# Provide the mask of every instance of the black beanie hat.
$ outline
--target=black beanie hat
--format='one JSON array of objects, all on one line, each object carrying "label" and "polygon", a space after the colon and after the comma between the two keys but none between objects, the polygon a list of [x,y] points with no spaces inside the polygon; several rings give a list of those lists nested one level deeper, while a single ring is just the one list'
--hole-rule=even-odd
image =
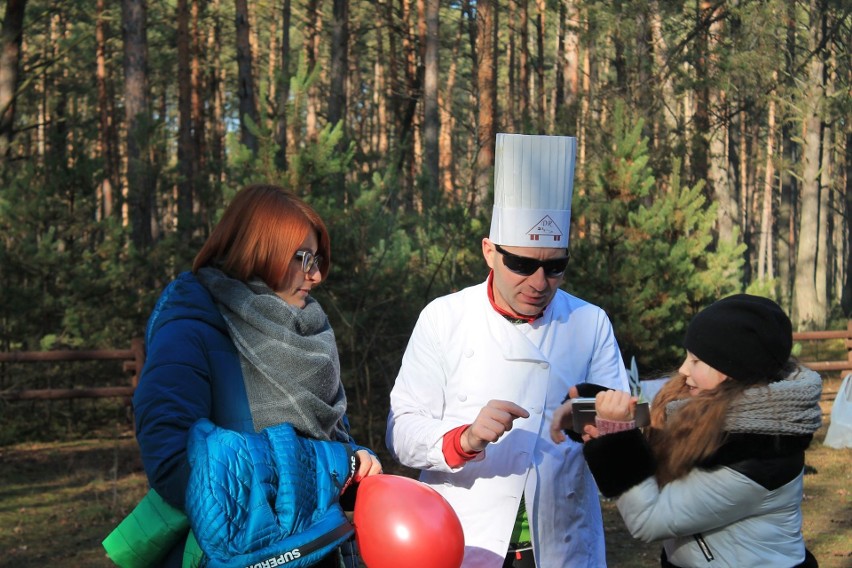
[{"label": "black beanie hat", "polygon": [[736,380],[750,383],[773,378],[789,359],[792,348],[792,323],[778,304],[766,298],[744,294],[738,294],[719,300],[698,313],[689,324],[684,341],[684,348],[715,369]]}]

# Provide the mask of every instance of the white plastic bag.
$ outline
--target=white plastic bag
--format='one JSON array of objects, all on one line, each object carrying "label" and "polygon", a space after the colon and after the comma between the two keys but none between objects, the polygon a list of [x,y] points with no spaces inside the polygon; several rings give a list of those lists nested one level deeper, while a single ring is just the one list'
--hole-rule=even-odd
[{"label": "white plastic bag", "polygon": [[852,447],[852,373],[846,375],[842,382],[837,394],[831,411],[829,427],[823,444],[836,449]]}]

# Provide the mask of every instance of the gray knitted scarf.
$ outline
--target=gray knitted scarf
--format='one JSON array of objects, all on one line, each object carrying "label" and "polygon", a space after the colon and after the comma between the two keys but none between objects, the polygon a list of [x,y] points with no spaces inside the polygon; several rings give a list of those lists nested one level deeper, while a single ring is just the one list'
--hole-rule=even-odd
[{"label": "gray knitted scarf", "polygon": [[256,431],[285,422],[291,423],[302,435],[321,440],[349,440],[341,420],[347,407],[344,389],[340,379],[339,359],[334,335],[326,315],[319,304],[309,297],[303,310],[289,305],[258,278],[247,283],[228,277],[218,269],[206,267],[198,270],[197,277],[213,297],[228,327],[230,335],[238,351],[250,409]]},{"label": "gray knitted scarf", "polygon": [[[732,433],[799,435],[812,434],[821,427],[821,409],[819,405],[822,388],[822,380],[818,373],[801,366],[782,380],[746,389],[740,397],[731,404],[726,417],[725,430]],[[682,399],[670,402],[666,407],[666,413],[669,417],[691,399]]]}]

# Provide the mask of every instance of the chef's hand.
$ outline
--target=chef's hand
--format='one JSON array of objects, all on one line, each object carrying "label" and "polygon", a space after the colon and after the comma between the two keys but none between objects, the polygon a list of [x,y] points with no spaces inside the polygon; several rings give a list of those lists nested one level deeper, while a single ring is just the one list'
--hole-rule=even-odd
[{"label": "chef's hand", "polygon": [[558,444],[564,442],[566,438],[564,430],[570,430],[573,426],[572,406],[570,400],[579,396],[578,390],[576,386],[571,386],[568,392],[568,399],[554,411],[553,418],[550,427],[550,435],[552,440]]},{"label": "chef's hand", "polygon": [[365,450],[356,450],[356,471],[354,475],[353,481],[357,483],[361,481],[365,477],[382,473],[382,467],[381,463],[376,456]]},{"label": "chef's hand", "polygon": [[460,439],[460,443],[464,452],[480,452],[490,443],[496,442],[504,433],[511,430],[515,419],[529,417],[529,412],[512,402],[499,400],[490,400],[480,411],[473,423],[465,430]]}]

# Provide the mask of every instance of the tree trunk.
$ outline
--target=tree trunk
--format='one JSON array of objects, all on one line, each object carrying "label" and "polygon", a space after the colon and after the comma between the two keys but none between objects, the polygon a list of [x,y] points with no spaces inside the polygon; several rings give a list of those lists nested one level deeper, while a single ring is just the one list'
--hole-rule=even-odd
[{"label": "tree trunk", "polygon": [[520,117],[520,123],[522,128],[526,128],[530,123],[531,93],[531,87],[529,55],[529,15],[528,0],[519,0],[518,4],[519,12],[519,17],[518,26],[520,30],[519,63],[518,62],[519,72],[519,91],[520,97],[518,110]]},{"label": "tree trunk", "polygon": [[[798,181],[791,168],[787,167],[780,171],[780,199],[777,223],[779,230],[777,262],[781,295],[786,305],[792,306],[794,283],[796,249],[795,244],[796,209],[798,190]],[[786,6],[786,26],[784,87],[795,93],[798,62],[797,32],[798,26],[796,2],[789,2]],[[782,163],[797,164],[800,158],[799,146],[796,140],[798,136],[794,131],[792,121],[787,120],[782,123],[780,148]]]},{"label": "tree trunk", "polygon": [[826,306],[820,303],[825,294],[819,290],[826,283],[817,281],[817,259],[818,249],[823,240],[819,237],[825,228],[820,226],[820,178],[821,130],[820,109],[823,98],[824,65],[817,48],[820,44],[823,14],[821,0],[810,0],[810,46],[811,60],[808,64],[809,76],[804,88],[801,103],[805,112],[803,119],[804,134],[802,152],[803,170],[801,190],[801,204],[795,277],[795,298],[794,325],[798,328],[812,327],[816,329],[823,329],[826,319]]},{"label": "tree trunk", "polygon": [[439,94],[441,101],[439,105],[441,125],[439,141],[439,170],[442,176],[441,185],[444,195],[456,199],[460,197],[455,183],[456,165],[456,160],[454,156],[453,135],[456,123],[453,112],[453,98],[458,66],[458,58],[464,35],[465,23],[464,17],[460,17],[458,28],[447,75],[445,91]]},{"label": "tree trunk", "polygon": [[[387,155],[389,144],[388,103],[389,97],[384,42],[383,27],[377,27],[376,34],[377,56],[373,66],[373,103],[375,110],[375,117],[370,142],[370,149],[373,154],[379,156]],[[387,56],[392,59],[393,55]]]},{"label": "tree trunk", "polygon": [[477,133],[478,151],[476,170],[475,191],[471,211],[485,205],[490,192],[494,161],[496,130],[496,55],[495,51],[496,25],[496,6],[494,0],[478,0],[476,12],[477,36],[477,61],[478,121]]},{"label": "tree trunk", "polygon": [[331,41],[330,86],[328,109],[328,120],[330,124],[336,124],[340,121],[345,119],[347,101],[346,92],[348,65],[349,17],[349,0],[333,0],[333,15]]},{"label": "tree trunk", "polygon": [[10,151],[10,147],[14,134],[14,121],[16,92],[18,84],[20,54],[23,36],[23,26],[25,9],[27,0],[7,0],[5,14],[0,31],[0,163],[6,160]]},{"label": "tree trunk", "polygon": [[193,164],[195,201],[194,207],[198,208],[198,194],[204,191],[207,185],[203,174],[207,167],[207,150],[204,105],[202,97],[204,86],[204,80],[201,66],[202,40],[201,13],[203,9],[202,4],[206,5],[206,0],[192,0],[190,9],[191,27],[191,97],[191,116],[193,131]]},{"label": "tree trunk", "polygon": [[221,0],[212,0],[213,24],[208,35],[207,45],[210,73],[206,89],[207,95],[211,103],[210,129],[212,133],[210,140],[211,174],[215,183],[224,183],[225,173],[226,152],[224,143],[225,135],[224,101],[225,67],[221,62],[222,29]]},{"label": "tree trunk", "polygon": [[97,0],[96,9],[96,74],[99,118],[99,153],[103,161],[103,171],[99,191],[99,214],[101,218],[107,218],[113,216],[115,201],[115,191],[119,186],[119,176],[120,170],[114,116],[115,110],[110,90],[107,83],[108,79],[106,64],[106,41],[108,25],[104,16],[105,0]]},{"label": "tree trunk", "polygon": [[662,20],[658,0],[651,0],[649,7],[649,20],[650,34],[654,63],[655,75],[660,78],[656,89],[659,93],[658,104],[662,105],[662,111],[664,130],[655,140],[655,145],[658,146],[662,143],[669,147],[669,135],[677,129],[677,111],[678,103],[676,99],[674,85],[672,79],[672,71],[668,68],[669,64],[665,57],[668,47],[662,33]]},{"label": "tree trunk", "polygon": [[845,204],[845,236],[846,240],[845,253],[845,262],[846,262],[844,283],[841,296],[841,304],[845,317],[852,319],[852,124],[846,123],[845,144],[845,186],[844,190]]},{"label": "tree trunk", "polygon": [[256,92],[253,71],[253,56],[251,48],[249,14],[247,0],[236,0],[236,30],[238,78],[237,92],[239,103],[240,133],[240,142],[256,155],[259,148],[257,137],[248,127],[248,120],[252,121],[256,125],[260,125],[259,114],[256,99]]},{"label": "tree trunk", "polygon": [[178,127],[177,164],[179,175],[177,186],[177,229],[182,238],[189,238],[192,228],[193,197],[195,193],[195,176],[196,178],[192,107],[192,71],[191,66],[190,9],[189,3],[195,0],[177,0],[177,53]]},{"label": "tree trunk", "polygon": [[566,61],[565,49],[566,49],[565,33],[567,14],[566,2],[559,2],[558,11],[557,37],[555,58],[556,64],[554,80],[554,94],[551,109],[552,111],[550,121],[551,126],[556,123],[556,113],[565,105],[565,78],[564,71],[567,66],[562,63]]},{"label": "tree trunk", "polygon": [[122,0],[122,19],[124,34],[124,58],[127,176],[127,197],[131,228],[131,239],[138,252],[142,253],[150,249],[153,239],[152,230],[153,184],[150,160],[148,156],[151,125],[151,119],[147,70],[148,62],[147,28],[146,15],[147,9],[145,0]]},{"label": "tree trunk", "polygon": [[[710,101],[708,69],[709,33],[705,26],[705,14],[713,7],[708,0],[701,0],[699,8],[696,14],[695,26],[697,30],[694,46],[694,74],[695,84],[693,104],[694,122],[694,128],[691,132],[691,174],[693,183],[698,180],[707,180],[709,175],[708,168],[708,135],[710,131],[709,105]],[[714,191],[712,181],[707,186],[708,199],[714,199]]]},{"label": "tree trunk", "polygon": [[278,118],[276,139],[278,147],[276,155],[276,162],[279,169],[283,171],[287,169],[288,119],[288,111],[290,92],[290,72],[291,60],[290,37],[291,15],[291,0],[283,0],[282,13],[280,68],[278,75]]},{"label": "tree trunk", "polygon": [[508,94],[504,110],[505,123],[510,126],[513,131],[518,131],[518,82],[517,78],[518,74],[517,65],[518,56],[517,39],[517,28],[516,24],[518,17],[518,4],[517,0],[510,0],[508,6],[508,23],[507,76],[507,81],[506,90]]},{"label": "tree trunk", "polygon": [[439,189],[440,177],[440,159],[439,142],[441,125],[438,105],[439,75],[439,12],[440,4],[439,0],[426,0],[426,33],[424,87],[424,168],[427,177],[425,189],[431,193]]},{"label": "tree trunk", "polygon": [[[320,12],[320,0],[308,0],[306,6],[307,20],[304,35],[304,48],[307,66],[307,70],[309,74],[314,72],[318,63],[320,35],[322,20]],[[318,91],[315,83],[308,87],[304,138],[308,141],[315,141],[318,133]]]},{"label": "tree trunk", "polygon": [[[773,248],[774,239],[772,238],[773,220],[772,210],[774,181],[774,162],[775,107],[776,105],[773,91],[770,95],[767,123],[766,157],[763,188],[763,198],[760,229],[760,242],[758,250],[758,280],[765,281],[774,278]],[[773,79],[777,79],[777,72],[773,74]]]},{"label": "tree trunk", "polygon": [[[537,110],[537,127],[541,133],[546,129],[547,101],[545,83],[544,39],[545,33],[545,20],[546,4],[544,0],[536,0],[537,7],[536,24],[536,89],[538,97]],[[496,41],[494,41],[494,48],[496,53]],[[495,14],[497,7],[495,4]]]}]

